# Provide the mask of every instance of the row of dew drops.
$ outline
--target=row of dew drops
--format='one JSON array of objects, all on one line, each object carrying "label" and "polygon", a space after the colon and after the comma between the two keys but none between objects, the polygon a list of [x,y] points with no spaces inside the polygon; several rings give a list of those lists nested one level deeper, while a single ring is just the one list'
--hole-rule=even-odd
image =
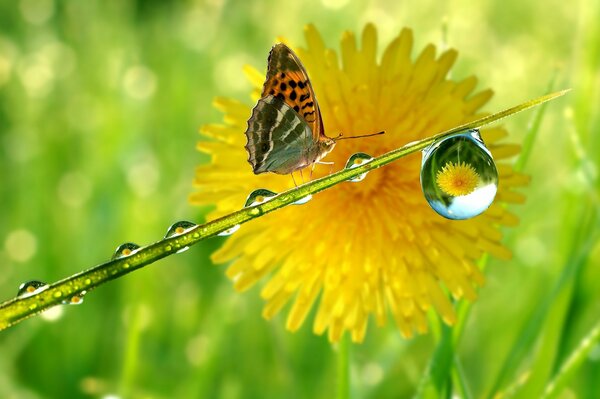
[{"label": "row of dew drops", "polygon": [[[438,140],[423,150],[420,177],[421,185],[426,201],[440,215],[449,219],[459,220],[471,218],[480,214],[488,208],[494,200],[498,184],[498,173],[490,152],[485,146],[478,130],[474,129]],[[249,195],[244,205],[245,208],[265,203],[279,194],[263,188],[254,191]],[[46,289],[50,286],[42,281],[34,280],[21,284],[17,296],[22,298],[31,296]],[[170,226],[164,238],[171,238],[185,233],[198,225],[187,221],[179,221]],[[373,157],[365,153],[356,153],[348,159],[344,169],[352,169],[373,161]],[[134,243],[128,242],[121,245],[116,249],[112,260],[134,255],[141,247]],[[82,303],[87,290],[82,290],[62,300],[62,304],[77,305]],[[220,236],[230,236],[240,229],[240,225],[236,225],[217,234]],[[348,180],[352,182],[360,182],[364,180],[368,171]],[[311,194],[293,203],[297,205],[305,204],[313,198]],[[178,250],[177,253],[183,252],[190,247],[186,246]]]}]

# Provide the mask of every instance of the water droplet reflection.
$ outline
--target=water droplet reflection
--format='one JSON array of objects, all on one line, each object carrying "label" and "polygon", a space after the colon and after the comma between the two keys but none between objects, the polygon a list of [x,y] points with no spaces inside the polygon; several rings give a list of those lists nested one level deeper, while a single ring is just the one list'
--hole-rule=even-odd
[{"label": "water droplet reflection", "polygon": [[248,197],[245,203],[244,207],[254,206],[265,202],[277,196],[277,193],[271,191],[266,189],[257,189],[252,192]]},{"label": "water droplet reflection", "polygon": [[[345,166],[345,169],[352,169],[360,166],[373,160],[373,157],[368,154],[364,153],[356,153],[351,156],[348,160]],[[359,182],[363,180],[366,176],[368,171],[348,180],[350,182]]]},{"label": "water droplet reflection", "polygon": [[180,235],[193,228],[197,226],[196,224],[188,221],[179,221],[170,226],[167,231],[164,238],[169,238],[175,236]]},{"label": "water droplet reflection", "polygon": [[498,183],[498,173],[491,154],[484,144],[477,130],[469,130],[437,141],[423,151],[423,157],[421,169],[421,183],[424,195],[430,206],[439,214],[449,219],[459,220],[471,218],[484,212],[492,203],[496,195]]},{"label": "water droplet reflection", "polygon": [[222,232],[217,234],[219,236],[229,236],[233,234],[240,229],[240,225],[236,225]]},{"label": "water droplet reflection", "polygon": [[118,259],[129,256],[135,253],[140,247],[140,246],[134,243],[128,242],[118,246],[113,255],[112,259]]},{"label": "water droplet reflection", "polygon": [[83,298],[86,294],[88,292],[84,290],[80,292],[71,296],[67,299],[66,299],[61,303],[68,305],[79,305],[83,303]]},{"label": "water droplet reflection", "polygon": [[37,280],[32,280],[24,283],[20,285],[18,290],[17,297],[24,298],[31,296],[40,292],[48,288],[48,284]]}]

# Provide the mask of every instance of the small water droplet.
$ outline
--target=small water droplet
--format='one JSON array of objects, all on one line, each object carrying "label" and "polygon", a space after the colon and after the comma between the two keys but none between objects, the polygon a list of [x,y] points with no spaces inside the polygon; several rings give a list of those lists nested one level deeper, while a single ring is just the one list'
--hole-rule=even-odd
[{"label": "small water droplet", "polygon": [[277,196],[277,193],[271,191],[266,189],[257,189],[250,193],[246,200],[244,207],[254,206],[265,202]]},{"label": "small water droplet", "polygon": [[61,303],[68,305],[78,305],[83,303],[83,298],[86,294],[88,292],[84,290],[80,292],[71,296],[67,299],[66,299]]},{"label": "small water droplet", "polygon": [[134,243],[128,242],[118,246],[113,255],[112,259],[117,259],[129,256],[135,253],[140,247],[140,246]]},{"label": "small water droplet", "polygon": [[179,221],[170,226],[167,231],[164,238],[168,238],[183,234],[184,233],[189,230],[197,226],[196,224],[188,221]]},{"label": "small water droplet", "polygon": [[292,203],[294,205],[301,205],[305,204],[310,201],[313,197],[312,194],[310,194]]},{"label": "small water droplet", "polygon": [[31,296],[40,292],[48,288],[48,284],[40,281],[35,280],[31,280],[24,283],[20,285],[18,290],[17,297],[24,298]]},{"label": "small water droplet", "polygon": [[182,253],[186,251],[191,247],[188,246],[186,246],[182,248],[175,252],[178,253],[176,254]]},{"label": "small water droplet", "polygon": [[[363,165],[373,160],[374,158],[368,154],[360,152],[362,153],[356,153],[351,156],[348,160],[345,166],[345,169],[352,169]],[[363,180],[366,176],[368,172],[366,172],[347,180],[350,182],[359,182]]]},{"label": "small water droplet", "polygon": [[479,131],[474,129],[439,140],[423,151],[423,157],[421,169],[421,183],[424,195],[430,206],[439,214],[449,219],[459,220],[471,218],[484,212],[492,203],[496,195],[498,183],[498,173],[491,154],[484,144],[480,136]]},{"label": "small water droplet", "polygon": [[217,234],[219,236],[228,236],[233,234],[240,229],[240,225],[238,224],[222,232]]}]

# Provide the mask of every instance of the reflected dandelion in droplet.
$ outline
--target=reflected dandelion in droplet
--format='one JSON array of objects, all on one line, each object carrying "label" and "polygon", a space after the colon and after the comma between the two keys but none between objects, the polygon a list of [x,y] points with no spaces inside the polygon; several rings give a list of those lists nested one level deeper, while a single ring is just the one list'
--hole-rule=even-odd
[{"label": "reflected dandelion in droplet", "polygon": [[140,247],[138,244],[128,242],[122,244],[117,247],[113,255],[112,259],[117,259],[129,256],[136,252]]},{"label": "reflected dandelion in droplet", "polygon": [[25,298],[31,296],[40,292],[48,288],[50,286],[46,283],[41,281],[36,280],[32,280],[24,283],[20,285],[18,290],[17,297]]},{"label": "reflected dandelion in droplet", "polygon": [[79,305],[83,303],[84,299],[84,297],[87,293],[88,292],[84,290],[80,292],[70,296],[69,298],[61,302],[65,305]]},{"label": "reflected dandelion in droplet", "polygon": [[168,228],[164,238],[168,238],[180,235],[184,233],[197,226],[197,224],[192,222],[186,221],[180,221],[173,224]]},{"label": "reflected dandelion in droplet", "polygon": [[[357,153],[352,155],[348,160],[345,166],[345,169],[352,169],[363,165],[373,160],[373,157],[365,153]],[[359,175],[348,180],[350,182],[360,182],[364,180],[368,172],[366,172]]]},{"label": "reflected dandelion in droplet", "polygon": [[491,205],[496,195],[498,183],[498,173],[491,154],[482,141],[478,130],[471,130],[439,140],[423,151],[421,178],[422,189],[428,203],[437,213],[449,219],[460,220],[471,218],[481,214]]},{"label": "reflected dandelion in droplet", "polygon": [[263,188],[252,191],[245,201],[244,207],[247,207],[256,205],[261,204],[277,196],[277,193]]}]

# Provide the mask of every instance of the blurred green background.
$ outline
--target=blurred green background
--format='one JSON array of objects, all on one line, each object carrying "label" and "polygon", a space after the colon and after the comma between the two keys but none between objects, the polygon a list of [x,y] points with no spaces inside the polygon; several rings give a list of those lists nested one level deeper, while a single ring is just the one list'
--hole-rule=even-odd
[{"label": "blurred green background", "polygon": [[[600,319],[600,256],[598,211],[600,143],[600,6],[597,1],[427,1],[418,2],[329,0],[296,2],[240,1],[181,1],[18,0],[0,2],[0,300],[10,299],[25,280],[54,281],[107,260],[117,245],[128,240],[144,245],[160,238],[172,222],[181,219],[201,221],[205,211],[188,205],[195,165],[207,160],[195,150],[200,124],[220,121],[221,115],[210,106],[214,95],[234,97],[250,104],[249,86],[240,70],[245,63],[264,68],[268,51],[276,36],[284,36],[297,45],[304,45],[303,25],[314,22],[329,46],[336,49],[343,30],[361,31],[367,21],[378,25],[380,51],[405,25],[414,29],[417,50],[430,42],[455,48],[461,53],[452,74],[459,79],[475,73],[480,79],[479,89],[492,87],[497,93],[485,109],[492,112],[544,94],[554,75],[556,89],[572,87],[574,92],[548,106],[525,171],[533,176],[526,205],[513,208],[521,218],[520,227],[506,231],[505,243],[515,252],[512,262],[489,261],[486,283],[467,320],[464,336],[455,349],[458,368],[472,398],[488,397],[499,388],[508,397],[538,397],[560,366]],[[285,332],[282,317],[268,323],[261,318],[260,286],[242,295],[235,293],[220,267],[212,266],[208,256],[223,240],[214,239],[100,288],[85,298],[85,303],[28,320],[0,334],[0,398],[62,398],[93,397],[118,398],[329,398],[335,395],[335,351],[324,337],[313,336],[308,323],[296,335]],[[351,371],[354,398],[404,398],[415,394],[436,346],[434,334],[404,341],[393,326],[379,330],[372,325],[363,344],[353,348]],[[597,398],[600,391],[600,346],[593,340],[559,397]],[[523,141],[534,113],[530,111],[505,121],[514,141]]]}]

